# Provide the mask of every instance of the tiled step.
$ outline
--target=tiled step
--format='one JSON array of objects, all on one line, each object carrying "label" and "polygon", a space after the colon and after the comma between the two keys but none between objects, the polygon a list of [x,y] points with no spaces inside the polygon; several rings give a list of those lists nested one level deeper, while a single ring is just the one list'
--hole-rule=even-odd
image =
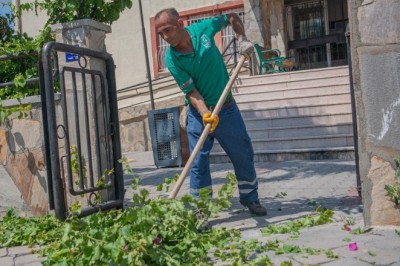
[{"label": "tiled step", "polygon": [[286,107],[297,106],[295,107],[314,105],[324,105],[333,104],[346,102],[350,102],[350,93],[343,93],[339,94],[334,92],[320,96],[315,96],[299,97],[285,98],[270,100],[260,100],[256,99],[245,101],[237,102],[240,110],[247,110],[245,109],[256,110],[266,108],[273,108]]},{"label": "tiled step", "polygon": [[240,93],[252,93],[256,92],[277,91],[293,89],[299,89],[315,87],[327,87],[337,85],[349,85],[349,78],[347,74],[346,76],[330,77],[323,78],[317,77],[306,79],[295,80],[289,81],[279,81],[273,82],[269,81],[269,77],[266,77],[262,83],[242,85],[238,86],[238,85],[233,86],[232,90],[233,94]]},{"label": "tiled step", "polygon": [[[351,147],[354,145],[353,136],[350,134],[345,134],[341,135],[337,134],[338,135],[312,136],[313,137],[306,136],[302,137],[282,138],[260,139],[252,139],[252,142],[254,151],[276,150],[280,150],[299,149],[322,148],[343,147]],[[213,154],[221,152],[224,152],[221,146],[216,142],[212,150]]]},{"label": "tiled step", "polygon": [[290,138],[297,137],[333,135],[337,134],[341,135],[348,134],[352,134],[353,130],[351,123],[344,123],[346,124],[326,125],[328,124],[318,125],[301,126],[293,127],[285,127],[265,128],[252,129],[248,130],[248,134],[250,135],[251,139],[263,139],[286,138]]},{"label": "tiled step", "polygon": [[[255,154],[254,161],[269,161],[303,159],[330,159],[341,158],[354,159],[354,147],[348,67],[339,67],[293,72],[251,77],[240,77],[232,90],[251,138]],[[211,162],[230,162],[228,158],[217,141],[211,153]]]},{"label": "tiled step", "polygon": [[349,76],[349,70],[347,66],[342,66],[338,67],[315,69],[311,70],[295,71],[284,73],[271,74],[252,76],[241,76],[236,80],[236,84],[240,85],[253,84],[264,83],[269,82],[274,83],[278,82],[293,81],[304,79],[310,79],[330,77]]},{"label": "tiled step", "polygon": [[330,114],[325,114],[309,116],[290,116],[284,117],[266,118],[244,119],[246,126],[247,130],[264,128],[267,127],[269,128],[274,127],[289,127],[304,126],[309,125],[309,126],[322,124],[331,125],[347,123],[352,123],[352,117],[351,112],[345,112],[332,115]]},{"label": "tiled step", "polygon": [[326,114],[336,114],[351,111],[351,104],[347,102],[338,103],[332,104],[327,105],[323,104],[303,106],[298,106],[269,108],[263,108],[254,110],[250,109],[241,110],[241,114],[244,119],[261,118],[273,118],[277,117],[298,116],[308,116]]},{"label": "tiled step", "polygon": [[235,100],[239,103],[243,102],[258,101],[269,101],[277,99],[291,99],[299,97],[304,98],[314,96],[320,96],[336,94],[344,94],[349,93],[349,87],[348,83],[343,85],[332,85],[321,87],[321,86],[293,88],[294,89],[279,90],[269,91],[267,90],[259,92],[245,92],[234,94]]},{"label": "tiled step", "polygon": [[[257,162],[277,161],[298,160],[322,160],[335,159],[350,160],[354,160],[354,147],[336,147],[330,148],[326,147],[324,148],[295,149],[280,150],[276,150],[256,151],[254,154],[254,161]],[[227,155],[223,152],[218,153],[214,153],[210,158],[210,162],[213,164],[222,163],[231,163]]]}]

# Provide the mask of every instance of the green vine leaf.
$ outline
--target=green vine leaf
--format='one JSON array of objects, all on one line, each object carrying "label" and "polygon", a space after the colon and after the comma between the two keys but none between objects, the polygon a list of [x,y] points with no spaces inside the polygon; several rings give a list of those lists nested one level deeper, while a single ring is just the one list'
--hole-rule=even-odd
[{"label": "green vine leaf", "polygon": [[330,223],[332,223],[333,211],[328,209],[323,209],[317,208],[317,214],[312,216],[311,215],[288,222],[281,225],[277,225],[271,224],[267,227],[260,229],[263,236],[269,236],[275,234],[281,234],[290,233],[294,239],[298,238],[299,230],[302,229],[319,225]]},{"label": "green vine leaf", "polygon": [[19,88],[17,87],[21,88],[25,86],[26,85],[26,81],[25,77],[21,74],[17,74],[14,79],[13,81],[16,87]]}]

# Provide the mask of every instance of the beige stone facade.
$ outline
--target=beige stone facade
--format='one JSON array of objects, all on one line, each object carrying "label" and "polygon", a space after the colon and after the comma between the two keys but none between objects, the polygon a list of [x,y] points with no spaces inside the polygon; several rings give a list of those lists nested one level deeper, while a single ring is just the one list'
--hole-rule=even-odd
[{"label": "beige stone facade", "polygon": [[41,215],[48,213],[48,197],[47,176],[45,167],[46,163],[44,157],[44,147],[42,121],[42,115],[41,104],[36,102],[32,106],[25,119],[17,119],[18,113],[11,115],[0,128],[0,162],[8,173],[21,194],[24,201],[29,208],[32,214]]},{"label": "beige stone facade", "polygon": [[371,0],[369,1],[351,1],[349,7],[350,18],[352,63],[356,106],[357,113],[361,184],[364,209],[364,216],[366,225],[400,225],[400,210],[388,198],[383,186],[392,184],[396,181],[394,177],[394,159],[400,156],[400,110],[399,69],[398,59],[400,55],[400,29],[398,21],[400,14],[400,2],[395,0]]},{"label": "beige stone facade", "polygon": [[[144,50],[138,1],[132,1],[133,5],[131,9],[127,9],[121,14],[120,18],[111,25],[111,33],[107,34],[106,41],[105,39],[107,51],[112,54],[116,65],[117,88],[119,89],[134,85],[138,83],[146,81],[146,74]],[[233,1],[219,0],[178,1],[178,0],[165,1],[161,0],[153,0],[149,1],[142,1],[144,22],[144,25],[146,33],[150,65],[153,61],[151,37],[151,31],[150,18],[154,16],[160,9],[171,7],[175,7],[179,12],[207,7],[211,6],[217,8],[220,4],[232,2]],[[34,12],[22,14],[21,25],[22,31],[27,33],[31,36],[35,36],[43,26],[46,20],[45,14],[40,12],[38,18]]]}]

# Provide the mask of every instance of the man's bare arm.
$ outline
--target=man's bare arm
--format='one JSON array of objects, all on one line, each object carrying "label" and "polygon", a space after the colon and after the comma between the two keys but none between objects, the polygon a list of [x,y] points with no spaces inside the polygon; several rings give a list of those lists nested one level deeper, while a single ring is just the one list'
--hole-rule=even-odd
[{"label": "man's bare arm", "polygon": [[193,90],[192,90],[188,93],[188,97],[190,102],[201,115],[208,111],[208,110],[203,97],[202,96],[195,87]]},{"label": "man's bare arm", "polygon": [[252,53],[254,49],[253,44],[249,41],[247,39],[245,35],[245,32],[243,24],[239,16],[235,13],[229,13],[231,14],[227,14],[227,19],[228,17],[229,22],[237,36],[236,36],[238,40],[239,44],[239,53],[247,58],[250,58]]},{"label": "man's bare arm", "polygon": [[242,41],[243,37],[245,37],[245,32],[243,24],[239,16],[235,13],[230,13],[226,15],[230,24],[232,27],[237,36],[237,38],[239,42]]}]

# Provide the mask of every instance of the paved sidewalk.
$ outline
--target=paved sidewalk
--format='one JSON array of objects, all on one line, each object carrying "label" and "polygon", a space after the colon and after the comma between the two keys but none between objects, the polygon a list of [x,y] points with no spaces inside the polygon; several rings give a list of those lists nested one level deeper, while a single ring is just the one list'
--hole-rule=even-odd
[{"label": "paved sidewalk", "polygon": [[[391,265],[400,266],[400,236],[396,234],[395,228],[385,227],[374,228],[369,232],[358,235],[352,235],[341,229],[344,218],[353,219],[357,223],[351,228],[363,227],[362,208],[356,189],[356,182],[354,161],[330,160],[328,161],[296,161],[257,163],[256,168],[259,179],[259,187],[260,201],[267,207],[268,217],[252,217],[244,207],[240,206],[237,191],[232,200],[233,205],[230,210],[211,220],[211,224],[215,227],[223,227],[241,229],[243,239],[256,239],[263,241],[274,239],[278,239],[292,245],[297,245],[301,247],[320,248],[333,251],[340,259],[329,259],[325,254],[304,256],[300,254],[292,254],[276,255],[272,253],[267,253],[276,266],[282,262],[291,260],[294,265]],[[316,205],[321,205],[335,211],[333,223],[301,230],[300,237],[296,240],[290,240],[288,235],[275,235],[271,237],[262,237],[260,229],[271,223],[283,223],[310,214],[315,210]],[[155,168],[153,161],[152,152],[124,154],[129,160],[135,175],[142,178],[141,186],[151,191],[151,195],[155,197],[161,193],[156,191],[156,186],[167,178],[180,173],[183,168]],[[17,248],[0,249],[0,265],[41,265],[40,260],[36,255],[31,255],[26,247],[15,247]],[[233,169],[231,164],[217,164],[211,166],[215,191],[225,182],[225,175]],[[130,188],[131,176],[125,176],[126,189],[126,204],[129,205],[133,193]],[[346,238],[350,238],[352,242],[357,242],[359,250],[355,251],[349,251],[348,242],[342,241]],[[183,185],[178,197],[188,192],[188,177]]]}]

